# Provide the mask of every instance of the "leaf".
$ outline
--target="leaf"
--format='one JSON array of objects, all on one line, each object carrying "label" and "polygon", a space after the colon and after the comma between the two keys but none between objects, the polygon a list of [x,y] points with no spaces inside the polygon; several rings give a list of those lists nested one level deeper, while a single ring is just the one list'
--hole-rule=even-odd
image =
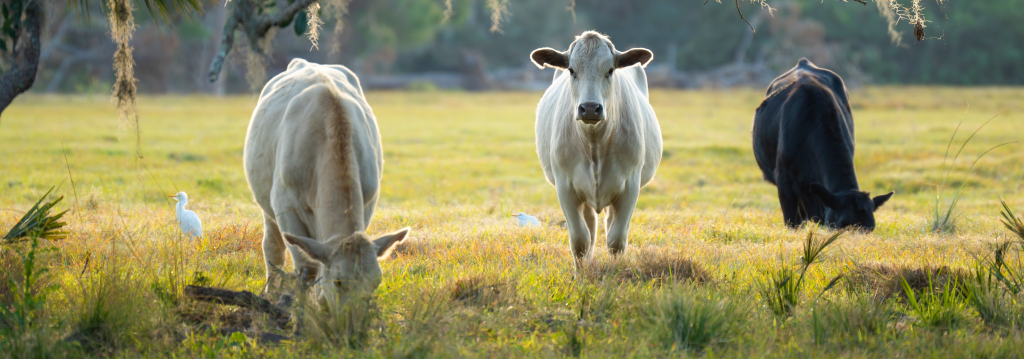
[{"label": "leaf", "polygon": [[301,36],[307,32],[308,28],[307,21],[308,23],[308,14],[304,11],[297,14],[294,20],[294,31],[297,36]]},{"label": "leaf", "polygon": [[[156,20],[160,19],[169,24],[174,23],[174,17],[178,15],[183,16],[186,20],[191,19],[193,15],[203,15],[204,3],[216,4],[216,2],[211,0],[137,0],[135,1],[143,3],[153,19]],[[86,3],[86,1],[81,2]]]},{"label": "leaf", "polygon": [[0,39],[0,51],[7,51],[7,46],[6,42],[2,39]]}]

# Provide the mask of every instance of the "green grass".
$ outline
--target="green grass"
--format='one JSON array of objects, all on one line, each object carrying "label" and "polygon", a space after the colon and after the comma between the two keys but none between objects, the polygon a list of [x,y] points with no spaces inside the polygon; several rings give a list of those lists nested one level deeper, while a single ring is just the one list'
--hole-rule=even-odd
[{"label": "green grass", "polygon": [[[619,261],[598,243],[591,273],[576,279],[554,188],[545,181],[536,157],[533,136],[534,112],[540,93],[370,92],[367,97],[379,121],[386,161],[379,209],[369,230],[371,235],[411,225],[413,237],[383,264],[384,280],[363,315],[329,314],[303,306],[302,336],[276,345],[256,340],[259,333],[231,334],[222,330],[250,322],[261,331],[294,336],[265,318],[181,297],[181,288],[198,280],[215,286],[258,292],[263,288],[262,218],[246,187],[240,156],[255,98],[186,96],[139,98],[143,159],[133,158],[135,142],[129,131],[119,130],[115,109],[105,98],[23,96],[6,110],[0,123],[0,232],[5,232],[51,187],[72,176],[48,198],[61,197],[67,239],[42,245],[56,249],[39,255],[34,266],[49,269],[36,285],[51,288],[39,317],[46,320],[17,347],[44,349],[57,356],[298,357],[343,355],[373,357],[663,357],[667,356],[762,357],[1015,357],[1024,351],[1020,296],[989,290],[972,298],[942,293],[948,278],[934,285],[909,283],[919,306],[911,304],[895,273],[972,272],[997,244],[1016,238],[1000,221],[1000,197],[1016,212],[1024,211],[1024,152],[1015,144],[986,153],[969,172],[969,161],[943,162],[944,151],[957,124],[973,129],[998,114],[964,149],[961,158],[973,159],[997,144],[1020,140],[1024,113],[1024,89],[877,87],[851,93],[856,122],[858,179],[864,191],[897,193],[876,215],[878,224],[873,234],[846,233],[819,254],[795,292],[791,316],[776,316],[762,295],[765,274],[799,262],[808,230],[825,239],[832,233],[818,226],[791,232],[784,227],[774,187],[762,180],[750,148],[750,121],[764,91],[654,91],[651,98],[662,126],[666,154],[654,182],[643,190],[631,226],[629,253]],[[165,196],[185,190],[207,229],[205,243],[184,241],[175,223],[174,203]],[[0,305],[13,305],[27,246],[25,242],[0,252]],[[949,169],[947,188],[965,188],[956,205],[956,231],[935,233],[930,229],[937,189]],[[522,211],[538,216],[544,226],[520,229],[507,214]],[[924,323],[921,313],[936,313],[934,326]],[[820,294],[838,275],[846,275],[830,290]]]}]

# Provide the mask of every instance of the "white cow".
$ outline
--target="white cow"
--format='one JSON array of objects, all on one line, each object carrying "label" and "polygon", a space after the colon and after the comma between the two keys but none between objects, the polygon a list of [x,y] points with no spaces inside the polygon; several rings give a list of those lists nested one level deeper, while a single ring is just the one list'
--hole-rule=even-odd
[{"label": "white cow", "polygon": [[652,52],[641,47],[619,53],[607,37],[594,31],[580,34],[564,53],[547,47],[532,51],[531,59],[539,67],[552,67],[556,69],[554,80],[538,104],[536,126],[537,150],[541,165],[548,181],[555,186],[559,202],[565,216],[577,270],[590,253],[597,236],[597,214],[607,207],[606,227],[608,248],[613,255],[623,252],[627,246],[629,225],[641,188],[652,180],[662,157],[662,139],[659,125],[652,107],[649,102],[646,75],[643,68],[653,57]]},{"label": "white cow", "polygon": [[358,292],[371,293],[381,283],[382,274],[378,260],[387,257],[396,244],[403,241],[409,233],[408,227],[372,240],[364,233],[371,220],[378,196],[383,164],[382,150],[376,122],[355,75],[345,67],[315,64],[296,58],[288,66],[287,70],[271,79],[263,89],[249,126],[244,151],[244,167],[249,186],[264,214],[265,229],[263,247],[268,283],[283,264],[285,246],[290,251],[297,273],[305,273],[305,280],[316,280],[320,300],[334,307]]}]

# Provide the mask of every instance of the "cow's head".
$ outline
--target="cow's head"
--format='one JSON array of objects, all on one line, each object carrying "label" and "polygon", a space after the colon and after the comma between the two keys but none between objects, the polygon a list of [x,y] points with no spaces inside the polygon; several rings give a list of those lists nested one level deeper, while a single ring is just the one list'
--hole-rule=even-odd
[{"label": "cow's head", "polygon": [[540,68],[549,67],[569,72],[569,85],[573,103],[574,119],[590,125],[595,125],[607,118],[608,102],[615,79],[614,72],[618,69],[635,65],[646,66],[654,56],[650,49],[636,48],[623,52],[617,51],[611,41],[605,36],[593,31],[588,31],[577,37],[568,50],[561,52],[551,48],[541,48],[531,52],[531,61]]},{"label": "cow's head", "polygon": [[283,233],[287,242],[298,247],[301,251],[320,264],[319,275],[316,284],[319,294],[319,301],[333,308],[344,304],[351,298],[372,294],[382,281],[382,272],[378,261],[387,257],[395,246],[403,241],[410,232],[409,227],[371,240],[364,232],[358,232],[347,237],[336,235],[323,242],[310,238]]},{"label": "cow's head", "polygon": [[819,183],[812,183],[809,190],[822,201],[826,207],[824,220],[827,225],[837,228],[857,227],[870,232],[875,228],[875,219],[873,213],[887,201],[891,198],[894,192],[872,198],[869,193],[855,190],[850,190],[837,193],[833,193]]}]

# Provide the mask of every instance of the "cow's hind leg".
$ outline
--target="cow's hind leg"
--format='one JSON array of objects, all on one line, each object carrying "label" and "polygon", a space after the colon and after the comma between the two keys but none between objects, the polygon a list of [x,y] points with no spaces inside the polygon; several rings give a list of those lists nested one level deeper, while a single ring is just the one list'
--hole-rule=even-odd
[{"label": "cow's hind leg", "polygon": [[792,229],[795,229],[801,225],[804,220],[799,207],[799,196],[794,187],[791,179],[781,171],[777,171],[776,176],[779,201],[784,219],[786,225]]},{"label": "cow's hind leg", "polygon": [[285,259],[285,245],[280,231],[276,223],[268,215],[264,214],[264,237],[262,242],[262,246],[266,270],[266,281],[264,291],[266,293],[271,291],[272,286],[277,286]]},{"label": "cow's hind leg", "polygon": [[628,243],[628,234],[631,218],[634,211],[639,194],[639,178],[635,178],[627,181],[624,191],[611,203],[611,209],[609,212],[607,236],[606,242],[610,253],[614,255],[622,253],[626,250]]}]

